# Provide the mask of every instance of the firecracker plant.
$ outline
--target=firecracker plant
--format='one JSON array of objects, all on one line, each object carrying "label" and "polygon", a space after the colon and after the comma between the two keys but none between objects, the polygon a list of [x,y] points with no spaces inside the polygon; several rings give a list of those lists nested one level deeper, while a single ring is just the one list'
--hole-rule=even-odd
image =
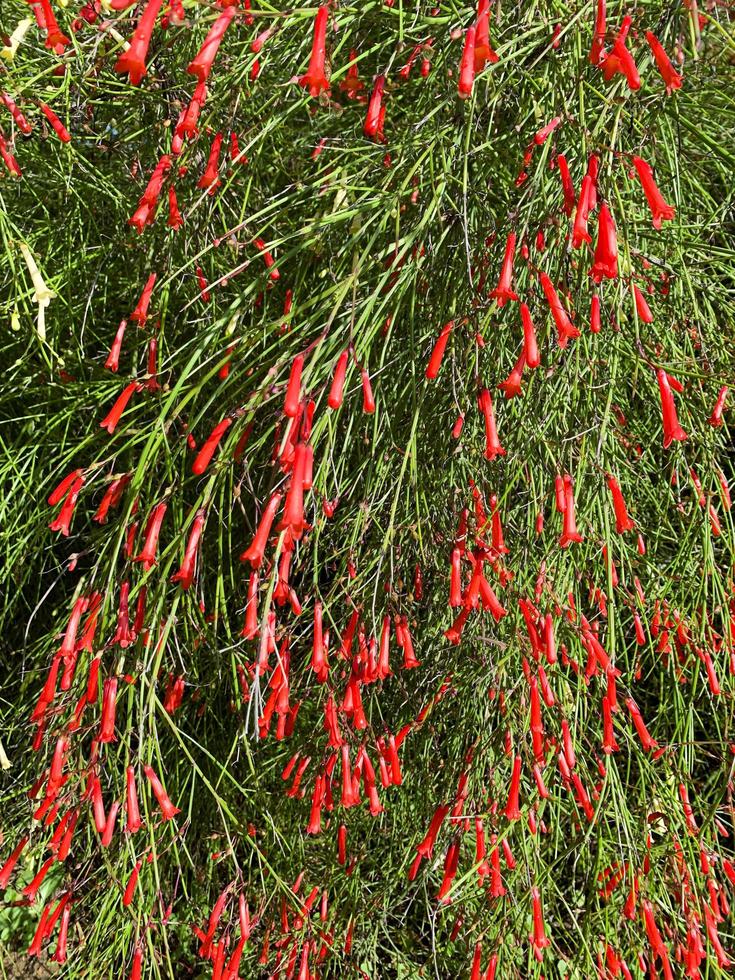
[{"label": "firecracker plant", "polygon": [[0,960],[6,976],[31,975],[27,955],[67,978],[451,978],[723,978],[732,969],[735,889],[735,620],[732,405],[735,376],[735,26],[723,0],[624,3],[542,0],[515,5],[408,4],[398,0],[278,8],[265,0],[13,0],[0,10],[1,420]]}]

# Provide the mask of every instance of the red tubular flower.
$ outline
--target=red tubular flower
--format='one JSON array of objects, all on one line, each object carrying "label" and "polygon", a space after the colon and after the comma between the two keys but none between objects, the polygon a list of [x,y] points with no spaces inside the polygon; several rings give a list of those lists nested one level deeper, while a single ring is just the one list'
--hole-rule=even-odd
[{"label": "red tubular flower", "polygon": [[522,395],[522,390],[521,388],[523,371],[526,363],[524,351],[522,351],[508,377],[498,385],[499,389],[503,391],[507,399]]},{"label": "red tubular flower", "polygon": [[444,876],[438,893],[436,897],[439,902],[443,904],[447,904],[451,903],[451,897],[449,896],[456,874],[458,865],[460,849],[459,840],[455,840],[450,843],[445,856],[444,867]]},{"label": "red tubular flower", "polygon": [[0,100],[6,107],[10,113],[19,129],[25,135],[30,135],[32,131],[32,127],[22,112],[8,93],[4,92],[0,92]]},{"label": "red tubular flower", "polygon": [[62,142],[67,143],[71,142],[71,136],[66,128],[54,111],[43,101],[39,101],[39,107],[46,117],[57,135]]},{"label": "red tubular flower", "polygon": [[572,248],[579,248],[583,242],[591,243],[591,237],[587,228],[589,214],[593,207],[592,199],[595,194],[594,187],[594,177],[588,172],[583,179],[581,187],[574,220],[572,236]]},{"label": "red tubular flower", "polygon": [[663,220],[672,220],[675,215],[675,208],[667,203],[655,182],[652,169],[648,163],[638,156],[633,156],[633,162],[644,191],[650,209],[652,213],[653,227],[657,230],[661,230]]},{"label": "red tubular flower", "polygon": [[22,172],[15,158],[8,148],[8,145],[1,131],[0,132],[0,154],[10,175],[18,178],[22,178]]},{"label": "red tubular flower", "polygon": [[153,289],[156,281],[157,273],[152,273],[148,278],[135,308],[129,319],[133,322],[137,323],[139,327],[144,327],[147,319],[147,314]]},{"label": "red tubular flower", "polygon": [[554,286],[546,273],[540,272],[540,278],[541,286],[551,310],[557,329],[557,339],[560,347],[565,348],[569,340],[580,336],[579,330],[573,325],[569,316],[563,307]]},{"label": "red tubular flower", "polygon": [[125,488],[132,478],[132,474],[126,474],[113,480],[106,491],[94,516],[93,520],[101,524],[105,523],[110,509],[118,505],[121,499]]},{"label": "red tubular flower", "polygon": [[645,298],[638,286],[633,283],[632,288],[636,313],[639,319],[644,323],[649,324],[653,322],[653,315]]},{"label": "red tubular flower", "polygon": [[145,61],[151,37],[163,0],[148,0],[138,25],[132,36],[128,49],[120,55],[114,67],[116,72],[129,74],[129,80],[132,85],[138,85],[147,72],[145,65]]},{"label": "red tubular flower", "polygon": [[639,89],[641,84],[639,75],[633,58],[626,46],[626,40],[632,21],[631,16],[626,16],[623,21],[620,30],[610,53],[602,58],[600,65],[605,80],[609,81],[618,73],[623,74],[630,89],[635,90]]},{"label": "red tubular flower", "polygon": [[135,833],[141,828],[142,824],[139,809],[135,778],[134,767],[131,765],[126,768],[126,811],[127,815],[126,830],[130,833]]},{"label": "red tubular flower", "polygon": [[534,887],[531,890],[533,914],[533,934],[530,938],[533,948],[535,958],[540,963],[543,959],[543,949],[550,945],[550,940],[546,937],[545,932],[542,909],[540,894],[538,888]]},{"label": "red tubular flower", "polygon": [[180,812],[179,808],[175,807],[169,798],[157,775],[151,767],[146,765],[144,771],[161,810],[164,820],[171,819]]},{"label": "red tubular flower", "polygon": [[210,194],[214,193],[220,183],[218,170],[219,166],[219,158],[224,134],[220,132],[215,135],[211,145],[207,165],[204,172],[197,183],[197,187],[204,189],[209,189]]},{"label": "red tubular flower", "polygon": [[650,31],[646,31],[646,38],[651,50],[659,72],[665,83],[666,91],[666,95],[671,94],[673,90],[681,87],[683,80],[682,76],[676,72],[665,50],[656,36]]},{"label": "red tubular flower", "polygon": [[304,483],[307,452],[307,447],[302,442],[296,446],[292,476],[286,496],[282,518],[277,529],[281,531],[289,530],[294,539],[299,539],[305,527],[303,504]]},{"label": "red tubular flower", "polygon": [[517,300],[518,296],[512,289],[513,265],[516,242],[516,236],[515,232],[511,232],[508,236],[506,244],[505,253],[498,284],[495,290],[490,293],[490,298],[496,298],[498,307],[502,307],[510,300]]},{"label": "red tubular flower", "polygon": [[109,353],[104,365],[105,367],[113,372],[117,372],[119,365],[119,358],[125,331],[127,326],[127,320],[123,319],[119,325]]},{"label": "red tubular flower", "polygon": [[181,214],[179,208],[175,187],[171,184],[168,189],[169,216],[166,224],[176,232],[183,224],[183,219]]},{"label": "red tubular flower", "polygon": [[192,466],[192,473],[196,475],[203,474],[211,461],[213,455],[220,441],[231,425],[233,419],[227,418],[217,424],[199,450]]},{"label": "red tubular flower", "polygon": [[669,377],[663,369],[657,369],[657,378],[662,405],[663,427],[664,436],[663,441],[664,449],[668,448],[673,441],[683,441],[687,439],[687,434],[679,423]]},{"label": "red tubular flower", "polygon": [[40,5],[44,23],[44,27],[47,33],[45,41],[45,46],[53,51],[57,54],[61,54],[70,42],[69,38],[63,34],[60,29],[49,0],[40,0]]},{"label": "red tubular flower", "polygon": [[520,302],[520,310],[523,329],[523,338],[525,362],[530,369],[536,369],[540,364],[540,359],[533,321],[532,321],[529,309],[525,303]]},{"label": "red tubular flower", "polygon": [[285,415],[289,418],[296,418],[299,410],[302,371],[304,362],[304,355],[297,355],[292,362],[283,410]]},{"label": "red tubular flower", "polygon": [[616,478],[610,474],[606,474],[606,481],[612,496],[616,523],[616,531],[620,534],[635,528],[635,522],[629,517],[624,499],[618,482]]},{"label": "red tubular flower", "polygon": [[251,546],[239,556],[241,561],[249,561],[253,569],[259,568],[262,562],[265,549],[273,521],[282,499],[282,492],[275,492],[271,497],[263,513]]},{"label": "red tubular flower", "polygon": [[206,81],[211,71],[212,65],[218,51],[221,42],[227,29],[237,13],[237,8],[234,4],[225,8],[213,24],[196,56],[187,67],[187,72],[195,76],[201,82]]},{"label": "red tubular flower", "polygon": [[492,401],[490,393],[488,389],[483,389],[478,400],[479,408],[484,417],[485,423],[485,450],[484,455],[487,460],[492,461],[498,456],[502,456],[506,455],[506,450],[501,446],[497,430]]},{"label": "red tubular flower", "polygon": [[49,529],[53,531],[58,531],[64,536],[69,536],[71,521],[76,503],[80,492],[84,484],[84,480],[83,476],[78,476],[72,483],[63,503],[58,515],[49,525]]},{"label": "red tubular flower", "polygon": [[312,50],[309,65],[306,73],[298,79],[298,83],[301,87],[308,88],[310,95],[315,98],[319,96],[321,92],[329,90],[329,82],[325,73],[326,47],[326,32],[329,13],[328,6],[325,4],[319,8],[315,17]]},{"label": "red tubular flower", "polygon": [[365,136],[376,141],[380,141],[383,139],[382,132],[382,126],[384,111],[382,102],[386,79],[384,75],[379,75],[375,80],[373,90],[369,100],[367,113],[363,128]]},{"label": "red tubular flower", "polygon": [[597,8],[593,40],[589,55],[589,62],[593,65],[598,65],[603,54],[606,31],[606,0],[597,0]]},{"label": "red tubular flower", "polygon": [[558,126],[561,122],[561,117],[558,116],[553,118],[550,122],[545,125],[534,134],[534,144],[541,147]]},{"label": "red tubular flower", "polygon": [[0,870],[0,891],[4,891],[7,887],[15,867],[23,850],[28,842],[28,837],[24,836],[20,840],[5,862]]},{"label": "red tubular flower", "polygon": [[63,964],[67,958],[67,942],[69,922],[71,911],[71,905],[67,902],[64,906],[61,915],[61,922],[58,936],[56,949],[54,953],[50,958],[52,961]]},{"label": "red tubular flower", "polygon": [[628,697],[625,703],[629,710],[644,751],[649,752],[658,747],[658,743],[652,737],[648,731],[639,709],[633,698]]},{"label": "red tubular flower", "polygon": [[140,235],[146,226],[154,222],[158,201],[165,178],[171,168],[173,158],[168,154],[163,154],[159,160],[149,180],[145,190],[139,201],[137,209],[127,223],[133,226]]},{"label": "red tubular flower", "polygon": [[132,903],[142,863],[139,859],[135,865],[126,885],[122,901],[123,907],[129,907]]},{"label": "red tubular flower", "polygon": [[603,203],[600,210],[598,228],[598,236],[593,265],[589,273],[595,282],[599,283],[603,278],[614,279],[618,277],[618,251],[616,227],[612,216],[606,203]]},{"label": "red tubular flower", "polygon": [[590,316],[590,331],[593,333],[599,333],[601,328],[601,321],[600,298],[596,293],[591,299]]},{"label": "red tubular flower", "polygon": [[489,0],[479,0],[477,10],[474,55],[474,64],[475,72],[481,71],[487,63],[496,63],[500,58],[490,44],[489,37],[490,5]]},{"label": "red tubular flower", "polygon": [[[364,89],[364,84],[359,78],[358,63],[357,59],[358,55],[356,50],[352,49],[350,52],[350,58],[346,77],[339,84],[340,91],[344,92],[350,100],[358,98],[358,93]],[[402,73],[405,69],[401,69],[401,77],[404,77]]]},{"label": "red tubular flower", "polygon": [[118,681],[118,677],[111,677],[105,680],[103,691],[103,698],[100,730],[97,740],[101,743],[118,741],[115,735],[115,715]]},{"label": "red tubular flower", "polygon": [[454,321],[449,321],[441,330],[434,345],[425,373],[426,379],[431,380],[436,378],[439,372],[449,337],[454,325]]},{"label": "red tubular flower", "polygon": [[280,272],[275,266],[275,261],[270,251],[266,248],[266,244],[263,239],[258,237],[253,240],[253,244],[262,254],[266,269],[269,270],[269,278],[273,281],[277,281],[280,277]]},{"label": "red tubular flower", "polygon": [[720,390],[713,410],[708,420],[709,424],[714,427],[720,427],[723,423],[723,414],[726,400],[729,390],[727,386],[723,386]]},{"label": "red tubular flower", "polygon": [[575,514],[575,503],[572,479],[570,475],[565,475],[563,479],[564,495],[563,528],[559,543],[561,548],[566,548],[573,542],[581,543],[584,539],[577,529]]},{"label": "red tubular flower", "polygon": [[518,820],[521,816],[521,812],[519,808],[519,800],[520,782],[522,761],[520,756],[515,756],[513,766],[508,799],[504,812],[507,819],[511,821]]},{"label": "red tubular flower", "polygon": [[336,410],[342,405],[345,380],[349,357],[349,350],[345,349],[339,356],[335,370],[328,398],[328,404],[331,409]]},{"label": "red tubular flower", "polygon": [[72,471],[63,478],[48,497],[47,501],[50,506],[54,506],[60,502],[68,492],[71,487],[77,479],[83,476],[83,469],[77,469]]},{"label": "red tubular flower", "polygon": [[187,590],[192,586],[196,563],[196,557],[200,539],[206,518],[206,511],[202,508],[196,512],[187,543],[183,561],[179,570],[171,577],[171,581],[180,583],[183,590]]},{"label": "red tubular flower", "polygon": [[129,621],[129,600],[130,582],[123,582],[120,589],[118,616],[115,634],[113,638],[113,643],[119,644],[123,649],[131,645],[135,638],[134,632],[130,630]]},{"label": "red tubular flower", "polygon": [[319,683],[325,683],[328,676],[329,667],[326,646],[324,640],[322,620],[322,606],[320,602],[316,602],[314,610],[314,624],[311,663],[311,668],[314,672]]},{"label": "red tubular flower", "polygon": [[361,375],[361,382],[363,394],[363,412],[367,414],[374,414],[376,407],[371,382],[367,369],[363,367],[360,369]]},{"label": "red tubular flower", "polygon": [[571,216],[575,206],[576,200],[576,195],[565,155],[560,153],[557,157],[557,162],[562,185],[564,200],[564,210],[567,216]]},{"label": "red tubular flower", "polygon": [[155,506],[151,512],[146,525],[144,544],[140,554],[133,559],[134,562],[143,562],[143,569],[147,571],[156,564],[156,551],[161,527],[168,505],[166,501],[162,501]]},{"label": "red tubular flower", "polygon": [[460,65],[458,87],[458,94],[460,99],[466,99],[471,96],[474,81],[475,71],[475,48],[476,28],[472,26],[468,28],[465,37],[465,41]]}]

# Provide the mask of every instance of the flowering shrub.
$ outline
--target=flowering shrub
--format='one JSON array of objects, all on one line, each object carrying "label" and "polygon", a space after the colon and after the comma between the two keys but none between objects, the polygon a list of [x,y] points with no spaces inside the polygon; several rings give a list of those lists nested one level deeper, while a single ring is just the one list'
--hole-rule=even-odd
[{"label": "flowering shrub", "polygon": [[7,946],[58,963],[67,977],[511,977],[721,977],[729,970],[735,866],[732,787],[735,602],[728,387],[734,382],[732,19],[724,3],[606,10],[604,0],[511,7],[404,6],[401,0],[278,9],[263,2],[92,0],[85,4],[11,3],[0,53],[4,352],[3,628],[1,925]]}]

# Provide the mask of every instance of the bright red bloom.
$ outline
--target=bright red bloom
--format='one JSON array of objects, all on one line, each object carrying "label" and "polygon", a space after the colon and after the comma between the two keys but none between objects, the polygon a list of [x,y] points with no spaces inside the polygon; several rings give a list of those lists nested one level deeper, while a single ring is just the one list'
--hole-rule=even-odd
[{"label": "bright red bloom", "polygon": [[71,136],[66,128],[54,111],[43,101],[39,101],[39,107],[46,117],[57,135],[62,142],[67,143],[71,141]]},{"label": "bright red bloom", "polygon": [[520,310],[523,329],[523,338],[525,362],[530,369],[536,369],[540,364],[540,356],[537,343],[534,326],[528,306],[522,302],[520,304]]},{"label": "bright red bloom", "polygon": [[118,683],[118,678],[113,676],[105,680],[103,691],[103,697],[101,723],[98,738],[99,743],[118,741],[115,735],[115,719],[116,699]]},{"label": "bright red bloom", "polygon": [[135,779],[135,774],[133,766],[129,765],[126,770],[126,809],[127,817],[126,830],[130,833],[136,833],[142,825],[139,808]]},{"label": "bright red bloom", "polygon": [[607,204],[603,203],[600,210],[598,228],[598,236],[593,265],[589,273],[598,284],[603,278],[614,279],[618,277],[618,255],[617,236],[615,224]]},{"label": "bright red bloom", "polygon": [[646,38],[650,47],[659,72],[665,83],[666,93],[670,94],[674,89],[678,89],[682,86],[683,76],[676,72],[665,50],[656,36],[650,31],[646,31]]},{"label": "bright red bloom", "polygon": [[443,326],[438,336],[433,348],[425,373],[427,379],[432,380],[436,378],[439,372],[449,337],[454,325],[454,321],[450,321]]},{"label": "bright red bloom", "polygon": [[132,36],[128,49],[120,55],[115,65],[115,71],[128,74],[131,85],[138,85],[147,72],[145,61],[151,37],[163,0],[148,0],[137,27]]},{"label": "bright red bloom", "polygon": [[624,499],[618,482],[614,476],[607,474],[606,479],[607,484],[612,496],[616,523],[616,531],[620,534],[635,528],[635,522],[629,517]]},{"label": "bright red bloom", "polygon": [[144,544],[140,554],[133,559],[134,562],[142,562],[143,568],[147,571],[156,564],[156,551],[161,527],[168,505],[166,501],[162,501],[155,506],[151,512],[146,525]]},{"label": "bright red bloom", "polygon": [[169,798],[157,775],[151,767],[147,765],[143,767],[145,774],[151,786],[153,792],[160,807],[164,820],[171,819],[180,812],[179,808],[175,807]]},{"label": "bright red bloom", "polygon": [[722,418],[729,389],[727,386],[723,386],[720,390],[713,410],[708,420],[709,424],[714,427],[720,427],[723,423]]},{"label": "bright red bloom", "polygon": [[206,511],[200,507],[195,516],[185,550],[185,554],[180,569],[171,577],[171,581],[180,582],[182,589],[187,590],[192,586],[195,569],[197,552],[206,517]]},{"label": "bright red bloom", "polygon": [[647,301],[637,285],[633,282],[632,288],[636,312],[639,319],[644,323],[648,324],[652,323],[654,318]]},{"label": "bright red bloom", "polygon": [[533,934],[530,938],[535,958],[540,963],[543,959],[543,949],[550,945],[550,941],[545,933],[540,894],[538,888],[534,887],[531,890],[533,914]]},{"label": "bright red bloom", "polygon": [[62,505],[60,512],[57,516],[49,525],[49,529],[53,531],[58,531],[64,536],[69,536],[71,520],[78,497],[84,484],[84,476],[77,476],[72,483]]},{"label": "bright red bloom", "polygon": [[597,0],[597,8],[593,40],[589,55],[589,62],[594,65],[598,65],[603,54],[606,31],[606,0]]},{"label": "bright red bloom", "polygon": [[626,16],[623,21],[619,32],[612,49],[611,53],[603,56],[600,65],[605,80],[610,81],[618,73],[623,74],[630,89],[635,90],[639,89],[641,84],[635,61],[626,46],[626,40],[632,21],[631,16]]},{"label": "bright red bloom", "polygon": [[516,236],[515,232],[510,232],[507,238],[504,257],[499,280],[497,287],[490,294],[490,298],[495,298],[499,307],[503,306],[510,300],[517,300],[518,296],[512,289],[513,265],[516,243]]},{"label": "bright red bloom", "polygon": [[490,44],[489,39],[490,0],[479,0],[477,9],[475,42],[474,49],[474,67],[476,72],[481,71],[487,63],[496,63],[500,58]]},{"label": "bright red bloom", "polygon": [[564,199],[564,210],[567,216],[571,216],[575,206],[576,200],[576,195],[565,155],[560,153],[557,157],[557,163],[562,184]]},{"label": "bright red bloom", "polygon": [[573,325],[569,316],[562,305],[554,286],[546,273],[540,272],[540,278],[541,286],[551,310],[557,329],[557,339],[560,347],[565,348],[569,340],[580,336],[579,330]]},{"label": "bright red bloom", "polygon": [[563,477],[564,500],[563,517],[563,528],[559,543],[560,547],[565,548],[574,542],[579,543],[584,540],[582,536],[577,530],[575,512],[575,502],[572,478],[568,474]]},{"label": "bright red bloom", "polygon": [[669,447],[673,441],[683,441],[687,439],[687,434],[679,423],[669,376],[663,369],[657,369],[657,378],[662,406],[664,440],[662,445],[665,449]]},{"label": "bright red bloom", "polygon": [[458,94],[461,99],[466,99],[471,96],[474,81],[475,71],[475,42],[476,30],[474,26],[468,28],[465,37],[465,42],[461,59],[459,74],[458,89]]},{"label": "bright red bloom", "polygon": [[519,798],[520,782],[522,761],[520,756],[515,756],[514,760],[508,799],[504,812],[507,819],[513,821],[521,818],[521,812],[519,808]]},{"label": "bright red bloom", "polygon": [[153,273],[149,276],[135,309],[129,318],[133,322],[137,323],[139,327],[144,327],[147,319],[147,313],[150,303],[151,296],[157,277],[157,273]]},{"label": "bright red bloom", "polygon": [[666,202],[654,179],[652,169],[648,163],[638,156],[633,156],[633,162],[644,191],[652,216],[654,229],[661,230],[663,220],[672,220],[675,215],[675,208]]},{"label": "bright red bloom", "polygon": [[344,387],[349,358],[349,350],[347,349],[341,353],[336,366],[328,398],[328,404],[331,409],[335,410],[342,406]]},{"label": "bright red bloom", "polygon": [[299,410],[301,383],[301,379],[304,361],[304,355],[297,355],[294,359],[292,363],[283,409],[285,415],[289,418],[296,418]]},{"label": "bright red bloom", "polygon": [[259,568],[262,562],[265,549],[275,515],[280,505],[282,498],[282,492],[274,492],[263,512],[260,522],[250,547],[240,555],[240,561],[249,561],[253,569]]},{"label": "bright red bloom", "polygon": [[358,64],[357,59],[358,55],[356,50],[352,49],[350,52],[350,58],[346,77],[339,84],[340,91],[344,91],[349,99],[353,99],[358,98],[358,93],[364,89],[364,84],[359,78]]},{"label": "bright red bloom", "polygon": [[590,212],[593,208],[594,190],[594,177],[588,172],[583,179],[581,187],[574,220],[572,236],[572,248],[579,248],[583,242],[591,243],[591,237],[587,228],[587,224]]},{"label": "bright red bloom", "polygon": [[479,408],[484,417],[485,423],[486,438],[485,443],[485,458],[492,461],[498,456],[502,456],[506,455],[506,450],[501,446],[497,430],[492,401],[489,390],[485,388],[481,392],[478,400]]},{"label": "bright red bloom", "polygon": [[216,425],[199,450],[192,466],[192,473],[196,475],[200,475],[204,473],[207,468],[218,445],[224,435],[232,424],[232,418],[225,418]]},{"label": "bright red bloom", "polygon": [[234,4],[226,7],[218,17],[210,29],[198,53],[187,68],[187,72],[195,76],[201,81],[205,81],[209,76],[213,63],[226,30],[236,15],[238,9]]},{"label": "bright red bloom", "polygon": [[224,134],[220,132],[215,135],[211,145],[207,164],[205,170],[197,183],[197,187],[204,189],[209,189],[209,193],[213,194],[221,182],[219,176],[219,158]]},{"label": "bright red bloom", "polygon": [[382,129],[383,129],[384,108],[382,102],[386,79],[385,75],[379,75],[375,80],[373,90],[369,100],[367,113],[363,128],[365,136],[378,142],[384,141]]},{"label": "bright red bloom", "polygon": [[328,6],[325,4],[319,8],[315,18],[312,48],[309,65],[306,73],[298,79],[298,85],[308,89],[311,96],[315,98],[324,90],[329,91],[329,82],[325,73],[326,47],[326,34],[329,12]]}]

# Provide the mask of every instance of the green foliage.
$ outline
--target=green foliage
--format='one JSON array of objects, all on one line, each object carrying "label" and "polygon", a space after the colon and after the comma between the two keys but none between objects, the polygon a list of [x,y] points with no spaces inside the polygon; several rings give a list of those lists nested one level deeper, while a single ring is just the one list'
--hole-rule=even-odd
[{"label": "green foliage", "polygon": [[[637,956],[651,947],[640,907],[631,921],[621,913],[635,874],[672,957],[697,916],[707,953],[703,976],[724,976],[703,924],[710,879],[728,888],[721,861],[732,858],[732,693],[730,616],[735,528],[720,480],[733,478],[728,405],[722,429],[706,423],[722,385],[734,384],[735,293],[733,221],[734,38],[730,11],[640,3],[629,42],[644,84],[637,93],[588,63],[594,6],[545,0],[494,11],[490,36],[500,58],[477,75],[470,100],[456,98],[462,36],[476,14],[468,5],[340,4],[330,12],[331,97],[310,98],[294,81],[307,67],[316,7],[278,10],[263,2],[229,26],[214,65],[196,139],[186,140],[170,174],[185,222],[177,232],[167,226],[166,189],[154,223],[139,236],[128,223],[196,85],[186,70],[218,11],[186,0],[184,26],[156,27],[140,87],[112,70],[141,10],[103,11],[73,32],[74,5],[55,10],[71,45],[57,57],[33,23],[0,81],[35,127],[26,138],[0,105],[0,124],[24,175],[0,180],[2,383],[0,390],[2,691],[0,733],[12,764],[0,777],[2,860],[32,825],[15,888],[40,868],[52,830],[32,821],[28,789],[43,774],[85,688],[92,655],[101,656],[99,696],[71,735],[60,812],[81,807],[72,850],[52,894],[73,893],[67,977],[128,977],[135,945],[143,949],[145,977],[205,976],[192,926],[203,929],[222,888],[233,882],[218,935],[238,943],[237,893],[258,920],[239,967],[244,977],[273,973],[283,905],[293,926],[283,957],[310,938],[328,948],[319,976],[468,976],[475,942],[500,955],[499,977],[593,977],[607,941],[640,977]],[[259,622],[276,610],[278,640],[290,636],[290,702],[301,706],[290,738],[256,737],[275,657],[263,678],[255,669],[260,641],[241,638],[250,567],[240,562],[271,493],[292,478],[273,458],[287,446],[283,403],[293,358],[305,354],[302,393],[313,400],[313,489],[306,494],[307,531],[294,547],[289,581],[304,606],[300,617],[272,601],[287,534],[274,528],[260,575]],[[384,616],[406,616],[421,667],[405,671],[391,631],[391,678],[362,687],[367,730],[339,718],[354,763],[361,744],[378,772],[377,738],[411,726],[399,750],[404,784],[379,789],[384,813],[340,806],[341,761],[334,769],[335,806],[318,835],[306,834],[314,778],[332,754],[322,722],[329,693],[340,706],[351,667],[337,651],[353,610],[379,644]],[[475,518],[474,483],[489,515],[494,494],[510,554],[488,560],[486,574],[508,614],[499,621],[473,610],[458,646],[447,641],[450,556],[462,508],[470,509],[469,550],[485,533]],[[599,157],[598,192],[618,224],[620,277],[596,288],[589,275],[593,249],[573,249],[556,157],[565,153],[577,194],[591,154]],[[569,656],[545,667],[556,704],[543,706],[549,799],[541,800],[534,781],[525,658],[537,676],[519,598],[553,615],[558,646]],[[38,752],[28,722],[78,596],[102,596],[94,648],[81,651],[71,688],[57,693]],[[513,282],[536,324],[542,366],[523,375],[523,396],[505,400],[499,388],[523,349],[518,304],[491,299],[509,231],[519,236]],[[604,670],[586,680],[583,615],[618,670],[617,752],[602,758]],[[365,104],[340,91],[354,49],[367,95],[377,74],[387,75],[385,145],[364,137]],[[478,886],[473,819],[513,848],[514,869],[501,858],[506,897],[490,899]],[[85,473],[69,536],[53,533],[47,496],[76,467]],[[565,718],[595,815],[588,821],[556,769]],[[674,399],[688,439],[663,450],[658,367],[684,384]],[[560,549],[553,479],[571,474],[582,542]],[[683,54],[684,86],[668,97],[644,39],[646,29]],[[677,216],[656,232],[631,156],[646,159]],[[431,858],[410,882],[407,874],[437,805],[454,803],[464,774],[457,821],[446,820]],[[90,771],[101,779],[105,807],[123,803],[112,844],[102,848],[86,793]],[[539,282],[547,272],[582,335],[562,349]],[[0,909],[0,938],[27,945],[43,904],[14,909]],[[129,582],[131,618],[145,589],[144,627],[126,648],[114,640],[122,583]],[[191,590],[172,582],[198,509],[207,517]],[[119,677],[115,741],[94,748],[104,678]],[[316,601],[331,637],[329,680],[319,684],[310,666]],[[488,462],[478,392],[491,390],[504,456]],[[168,504],[154,567],[136,562],[150,510]],[[225,416],[233,420],[204,475],[192,474],[194,451]],[[134,765],[145,829],[125,834],[125,769]],[[540,889],[550,946],[538,965],[531,946],[533,885]],[[302,798],[288,798],[281,773],[295,751],[311,757]],[[182,813],[163,823],[142,769],[151,764]],[[618,478],[637,530],[618,535],[605,476]],[[329,893],[327,923],[293,924],[312,886]],[[521,822],[503,817],[514,753],[522,756]],[[130,380],[142,382],[112,436],[99,423]],[[105,524],[92,520],[109,482],[126,473],[131,481]],[[216,193],[197,187],[217,132],[225,134]],[[450,904],[436,903],[448,845],[462,843]],[[423,376],[434,341],[447,320],[455,322],[438,379]],[[350,347],[344,406],[333,412],[327,402],[336,361]],[[624,702],[632,695],[663,755],[645,753]],[[39,329],[39,304],[22,243],[53,293]],[[151,272],[157,273],[148,320],[139,327],[129,317]],[[73,136],[69,145],[57,140],[35,103],[49,102]],[[128,318],[117,374],[103,367],[121,318]],[[600,898],[601,874],[619,864],[626,873],[608,901]],[[120,898],[137,859],[145,860],[133,904],[123,909]],[[638,319],[630,290],[632,279],[646,292],[654,322]],[[337,827],[347,824],[350,874],[336,862]],[[517,184],[533,135],[557,115],[561,124],[533,151]],[[378,409],[363,413],[360,368],[369,372]],[[689,833],[678,785],[687,785],[700,830]],[[8,35],[30,8],[13,2],[2,7]],[[588,331],[591,295],[601,296],[602,332]],[[185,681],[181,708],[164,709],[174,677]],[[268,28],[255,79],[251,41]],[[725,948],[733,944],[730,916],[717,926]],[[609,16],[610,43],[626,10],[615,6]],[[714,693],[703,654],[710,654],[722,693]],[[398,71],[430,38],[405,81]],[[230,131],[248,160],[229,160]],[[148,371],[150,338],[158,339],[155,376]],[[270,279],[264,252],[273,253],[281,278]],[[270,926],[269,965],[257,962]],[[423,598],[414,591],[415,565],[423,571]],[[458,415],[466,416],[460,439],[450,436]]]}]

